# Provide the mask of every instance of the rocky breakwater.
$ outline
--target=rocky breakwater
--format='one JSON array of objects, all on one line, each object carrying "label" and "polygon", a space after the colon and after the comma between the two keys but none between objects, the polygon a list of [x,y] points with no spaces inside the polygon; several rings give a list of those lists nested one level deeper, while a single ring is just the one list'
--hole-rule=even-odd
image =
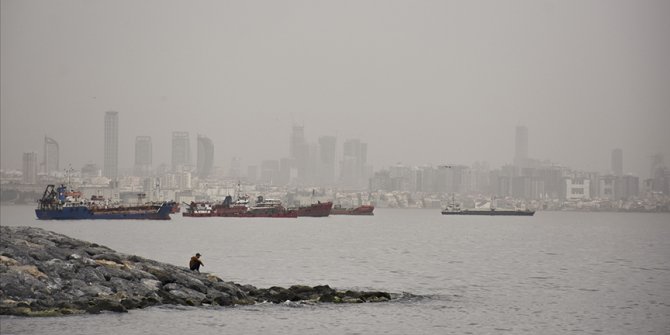
[{"label": "rocky breakwater", "polygon": [[104,246],[75,239],[39,228],[27,227],[4,227],[0,228],[0,315],[53,316],[84,313],[98,313],[102,311],[126,312],[126,310],[166,304],[196,306],[211,305],[218,306],[245,305],[266,302],[278,303],[288,301],[340,303],[354,303],[387,301],[393,298],[391,294],[384,292],[340,291],[325,285],[312,287],[297,285],[286,288],[279,287],[261,288],[224,281],[214,275],[193,272],[184,267],[159,262],[132,255],[119,253]]}]

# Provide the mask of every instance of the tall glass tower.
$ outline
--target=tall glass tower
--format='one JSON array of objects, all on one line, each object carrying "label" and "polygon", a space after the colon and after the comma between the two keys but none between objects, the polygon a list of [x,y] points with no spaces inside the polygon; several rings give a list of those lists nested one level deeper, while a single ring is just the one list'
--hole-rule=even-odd
[{"label": "tall glass tower", "polygon": [[191,164],[189,132],[180,132],[176,131],[172,133],[172,158],[171,162],[172,172],[177,172],[182,170],[187,167]]},{"label": "tall glass tower", "polygon": [[197,173],[199,177],[203,178],[209,176],[211,172],[213,167],[213,163],[214,147],[211,139],[207,137],[202,135],[197,135]]},{"label": "tall glass tower", "polygon": [[612,151],[611,158],[611,169],[615,176],[622,176],[623,174],[623,154],[622,149],[618,148]]},{"label": "tall glass tower", "polygon": [[523,126],[516,126],[515,146],[514,165],[519,166],[526,166],[528,162],[528,131],[527,127]]},{"label": "tall glass tower", "polygon": [[37,180],[37,153],[33,152],[28,152],[23,154],[22,165],[23,178],[23,182],[27,184],[36,184]]},{"label": "tall glass tower", "polygon": [[59,147],[58,143],[53,139],[49,137],[45,136],[44,140],[43,173],[49,174],[55,171],[59,171]]},{"label": "tall glass tower", "polygon": [[150,136],[136,136],[135,143],[135,163],[134,172],[135,176],[145,177],[151,175],[152,161],[152,140]]},{"label": "tall glass tower", "polygon": [[104,126],[104,158],[103,175],[109,178],[114,179],[118,178],[118,112],[114,111],[109,111],[105,113]]}]

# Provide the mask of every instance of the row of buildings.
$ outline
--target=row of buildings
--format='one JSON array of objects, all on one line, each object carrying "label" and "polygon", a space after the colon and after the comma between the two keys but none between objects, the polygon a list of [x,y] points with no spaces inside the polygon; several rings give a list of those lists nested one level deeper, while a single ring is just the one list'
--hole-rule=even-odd
[{"label": "row of buildings", "polygon": [[[342,145],[340,156],[337,151],[337,137],[323,136],[313,143],[306,139],[303,126],[294,125],[289,138],[289,151],[286,157],[275,160],[265,160],[256,165],[248,165],[244,174],[239,158],[234,158],[226,172],[214,165],[214,144],[208,137],[198,134],[195,164],[192,163],[189,132],[172,132],[171,164],[154,165],[152,139],[148,136],[137,136],[135,140],[135,156],[133,169],[120,170],[118,166],[118,112],[106,112],[104,122],[104,162],[102,170],[96,164],[88,164],[79,171],[68,171],[69,175],[76,177],[80,184],[95,189],[109,187],[113,196],[128,192],[144,192],[158,198],[166,197],[170,199],[181,194],[203,199],[225,196],[236,185],[243,184],[266,192],[270,186],[275,191],[287,193],[291,190],[315,188],[381,194],[396,192],[423,195],[431,202],[435,195],[456,194],[460,196],[473,196],[484,195],[516,199],[523,201],[557,199],[565,201],[585,201],[590,199],[627,200],[643,197],[650,193],[670,195],[670,174],[661,155],[652,156],[650,177],[642,180],[635,175],[623,175],[623,150],[614,148],[611,155],[611,171],[606,173],[584,172],[530,158],[528,154],[528,129],[522,126],[516,127],[514,163],[491,169],[487,163],[475,163],[471,166],[458,164],[438,166],[411,166],[397,165],[374,171],[367,161],[367,144],[357,139],[346,139]],[[45,137],[42,159],[38,165],[38,153],[24,153],[21,183],[29,185],[42,185],[64,179],[65,172],[59,170],[59,145],[52,137]],[[10,177],[5,176],[3,182],[10,180],[16,181],[16,176]]]},{"label": "row of buildings", "polygon": [[472,166],[459,165],[447,166],[423,166],[415,167],[399,165],[376,171],[370,180],[369,191],[392,191],[458,194],[488,194],[500,197],[509,197],[528,200],[537,199],[557,199],[568,200],[599,199],[615,200],[636,198],[649,192],[669,193],[668,183],[670,176],[667,169],[659,170],[655,177],[640,181],[639,177],[632,175],[618,175],[576,171],[566,167],[551,165],[524,168],[512,165],[507,165],[497,169],[490,169],[485,163],[477,163]]},{"label": "row of buildings", "polygon": [[517,126],[516,131],[513,163],[492,170],[486,163],[476,163],[471,166],[462,165],[426,166],[413,167],[398,165],[377,171],[370,179],[369,191],[395,191],[456,194],[465,195],[487,194],[499,197],[527,200],[540,199],[583,200],[593,199],[620,200],[634,199],[652,192],[670,196],[670,170],[666,167],[662,154],[652,155],[650,177],[643,180],[631,174],[623,175],[623,150],[618,148],[611,152],[611,169],[608,173],[588,172],[575,170],[549,162],[543,162],[530,158],[528,154],[528,129],[524,126]]},{"label": "row of buildings", "polygon": [[[163,164],[155,165],[153,158],[153,145],[151,136],[135,136],[135,148],[134,165],[131,171],[119,169],[119,112],[109,111],[104,115],[104,160],[99,175],[114,180],[124,176],[157,177],[167,174],[181,174],[186,173],[201,179],[212,179],[228,177],[251,183],[263,183],[277,186],[324,185],[330,186],[342,185],[346,188],[357,189],[366,188],[373,169],[367,163],[367,144],[357,139],[348,139],[343,143],[341,161],[337,160],[337,138],[333,136],[321,136],[316,143],[307,142],[303,126],[293,126],[289,141],[289,152],[286,157],[274,160],[264,160],[258,164],[249,165],[246,170],[246,174],[242,173],[239,158],[233,158],[227,173],[221,173],[214,165],[214,145],[211,139],[203,135],[197,134],[197,149],[194,165],[189,132],[177,131],[172,133],[170,167]],[[38,165],[37,153],[31,152],[23,154],[23,183],[34,184],[43,182],[40,178],[47,180],[63,176],[64,172],[59,165],[59,145],[52,137],[45,137],[43,161]],[[94,167],[89,164],[84,175],[88,175]]]}]

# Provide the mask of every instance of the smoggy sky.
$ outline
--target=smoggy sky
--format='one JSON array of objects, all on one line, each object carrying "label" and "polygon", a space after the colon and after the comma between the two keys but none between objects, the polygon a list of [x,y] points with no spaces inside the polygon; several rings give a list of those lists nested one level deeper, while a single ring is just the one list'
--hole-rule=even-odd
[{"label": "smoggy sky", "polygon": [[119,111],[121,169],[133,165],[135,136],[147,135],[153,138],[154,164],[170,163],[171,131],[189,131],[194,155],[197,133],[212,138],[215,148],[215,165],[227,166],[233,156],[241,157],[243,166],[288,156],[291,125],[302,124],[309,143],[324,135],[337,135],[339,147],[349,137],[368,142],[368,161],[377,169],[399,162],[414,165],[488,161],[493,168],[513,161],[515,125],[526,125],[529,130],[529,155],[581,170],[609,172],[611,149],[623,148],[624,170],[648,178],[650,155],[661,152],[670,161],[670,1],[230,1],[1,1],[1,97],[1,168],[20,168],[22,152],[36,151],[40,161],[45,134],[60,142],[61,168],[93,162],[102,167],[104,112]]}]

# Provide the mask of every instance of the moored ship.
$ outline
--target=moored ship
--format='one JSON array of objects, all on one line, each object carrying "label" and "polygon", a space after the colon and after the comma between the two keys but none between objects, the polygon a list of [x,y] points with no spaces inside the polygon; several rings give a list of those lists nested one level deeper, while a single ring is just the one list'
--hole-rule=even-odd
[{"label": "moored ship", "polygon": [[278,199],[265,199],[260,195],[253,206],[248,206],[248,199],[244,196],[233,202],[231,197],[228,195],[222,203],[214,204],[207,202],[192,202],[181,215],[187,217],[244,217],[249,218],[258,217],[281,218],[296,218],[299,211],[291,209],[286,209]]},{"label": "moored ship", "polygon": [[182,216],[187,217],[208,217],[215,216],[215,211],[214,213],[213,205],[208,202],[197,202],[193,201],[192,203],[186,204],[187,206],[184,212],[182,212]]},{"label": "moored ship", "polygon": [[478,215],[501,216],[533,216],[535,212],[531,210],[509,209],[486,208],[482,209],[467,209],[451,210],[447,208],[441,212],[444,215]]},{"label": "moored ship", "polygon": [[474,215],[497,216],[533,216],[535,212],[531,210],[525,209],[500,209],[490,204],[489,207],[468,209],[462,209],[460,204],[456,203],[452,194],[452,201],[447,206],[441,213],[444,215]]},{"label": "moored ship", "polygon": [[262,196],[258,196],[257,200],[254,206],[249,207],[248,211],[242,215],[238,215],[241,217],[262,217],[285,218],[297,218],[298,214],[298,211],[294,209],[286,209],[282,204],[280,200],[276,199],[266,199]]},{"label": "moored ship", "polygon": [[298,216],[301,217],[326,217],[330,215],[333,206],[333,202],[322,202],[318,201],[317,203],[312,204],[308,206],[300,206],[297,208]]},{"label": "moored ship", "polygon": [[362,205],[357,207],[351,208],[344,208],[339,205],[337,205],[332,208],[331,213],[333,215],[373,215],[374,206],[370,205]]},{"label": "moored ship", "polygon": [[165,202],[158,204],[151,204],[127,206],[112,204],[105,201],[102,197],[94,196],[89,200],[83,198],[81,192],[69,190],[66,186],[62,185],[56,188],[54,185],[48,185],[45,190],[43,196],[38,202],[38,207],[35,211],[37,218],[41,220],[68,220],[91,219],[104,219],[108,220],[117,219],[128,219],[137,220],[141,219],[156,220],[170,220],[170,214],[172,207],[171,203]]}]

